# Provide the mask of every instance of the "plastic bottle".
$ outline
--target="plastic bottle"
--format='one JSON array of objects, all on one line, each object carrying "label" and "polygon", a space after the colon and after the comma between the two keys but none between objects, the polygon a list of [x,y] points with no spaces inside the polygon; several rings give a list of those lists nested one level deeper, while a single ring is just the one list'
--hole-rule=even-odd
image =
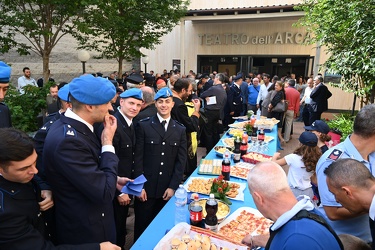
[{"label": "plastic bottle", "polygon": [[247,153],[248,145],[248,136],[246,132],[244,132],[242,136],[242,140],[240,148],[241,156],[245,155]]},{"label": "plastic bottle", "polygon": [[183,187],[183,185],[179,185],[179,188],[176,190],[175,195],[175,207],[176,205],[175,212],[175,225],[181,222],[186,222],[186,210],[187,196],[187,192]]},{"label": "plastic bottle", "polygon": [[258,141],[259,141],[263,142],[265,139],[265,135],[264,130],[265,129],[261,128],[258,134]]},{"label": "plastic bottle", "polygon": [[227,149],[223,155],[222,168],[222,175],[224,176],[224,180],[225,180],[229,181],[230,179],[230,154],[228,150]]},{"label": "plastic bottle", "polygon": [[260,120],[261,113],[260,109],[257,109],[256,115],[256,119],[259,120]]},{"label": "plastic bottle", "polygon": [[206,214],[205,223],[205,228],[210,230],[214,232],[217,232],[218,226],[218,220],[216,214],[218,210],[218,203],[215,198],[214,196],[215,195],[211,193],[208,200],[207,201],[205,207],[207,215]]},{"label": "plastic bottle", "polygon": [[234,142],[234,144],[235,148],[233,152],[234,154],[233,160],[235,164],[236,163],[239,162],[241,158],[241,153],[240,149],[241,145],[241,138],[240,136],[236,136]]},{"label": "plastic bottle", "polygon": [[202,227],[203,208],[200,203],[199,201],[199,197],[198,195],[194,197],[194,201],[190,203],[190,207],[189,205],[190,211],[190,224],[194,226],[201,227]]}]

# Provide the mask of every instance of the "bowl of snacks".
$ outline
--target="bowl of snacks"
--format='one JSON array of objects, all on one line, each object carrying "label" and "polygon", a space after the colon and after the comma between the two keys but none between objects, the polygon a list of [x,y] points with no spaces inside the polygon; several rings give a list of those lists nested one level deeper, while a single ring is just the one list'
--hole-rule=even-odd
[{"label": "bowl of snacks", "polygon": [[[218,221],[218,223],[221,223],[230,213],[230,208],[227,204],[220,200],[216,199],[216,200],[218,203],[218,210],[216,214]],[[204,198],[198,200],[203,209],[203,218],[205,218],[207,214],[205,208],[206,203],[208,199]],[[189,205],[190,207],[190,204]]]},{"label": "bowl of snacks", "polygon": [[230,147],[220,146],[215,146],[214,149],[217,156],[222,157],[226,150],[228,150],[230,155],[234,154],[233,153],[232,150],[234,150]]}]

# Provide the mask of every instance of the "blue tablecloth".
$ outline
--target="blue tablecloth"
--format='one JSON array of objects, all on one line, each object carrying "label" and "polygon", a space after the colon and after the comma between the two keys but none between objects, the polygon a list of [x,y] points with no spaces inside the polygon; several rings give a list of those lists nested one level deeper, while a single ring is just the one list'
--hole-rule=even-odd
[{"label": "blue tablecloth", "polygon": [[[143,233],[140,237],[134,244],[130,250],[150,250],[154,248],[160,240],[174,225],[175,202],[175,198],[173,196],[168,202]],[[256,208],[252,197],[249,192],[246,180],[231,177],[230,181],[233,181],[246,184],[246,188],[244,191],[245,196],[244,201],[231,200],[232,204],[230,207],[232,213],[241,207],[249,207]],[[277,126],[276,124],[271,132],[266,132],[266,136],[267,135],[274,137],[274,138],[269,144],[268,150],[265,154],[272,156],[277,150]],[[223,159],[217,156],[214,150],[211,150],[209,154],[206,157],[206,159]],[[190,177],[216,177],[209,175],[199,175],[196,169]],[[186,205],[186,220],[189,224],[189,211]],[[220,140],[217,145],[223,145],[222,139]],[[227,137],[226,132],[223,138]]]}]

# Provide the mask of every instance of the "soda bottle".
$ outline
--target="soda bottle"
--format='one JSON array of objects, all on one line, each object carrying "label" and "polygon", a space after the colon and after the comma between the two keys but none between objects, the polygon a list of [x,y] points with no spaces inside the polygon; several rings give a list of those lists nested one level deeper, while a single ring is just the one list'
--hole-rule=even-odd
[{"label": "soda bottle", "polygon": [[241,157],[242,156],[247,153],[248,145],[248,136],[246,132],[244,132],[242,136],[242,140],[240,148]]},{"label": "soda bottle", "polygon": [[230,155],[228,150],[227,149],[223,155],[222,168],[222,175],[224,176],[224,180],[225,180],[229,181],[230,179]]},{"label": "soda bottle", "polygon": [[218,220],[216,214],[218,210],[218,203],[215,198],[214,196],[215,195],[211,193],[208,200],[207,201],[205,207],[207,215],[206,214],[205,223],[205,228],[210,230],[214,232],[217,232],[218,226]]},{"label": "soda bottle", "polygon": [[199,197],[195,195],[194,200],[194,201],[190,203],[190,224],[194,226],[201,227],[202,227],[203,208],[200,203],[199,201]]},{"label": "soda bottle", "polygon": [[186,222],[186,206],[185,206],[187,202],[187,191],[182,187],[184,186],[180,184],[178,189],[176,190],[175,195],[175,204],[176,208],[175,209],[175,225],[181,222]]},{"label": "soda bottle", "polygon": [[241,145],[241,141],[240,136],[236,136],[235,139],[234,144],[235,148],[233,152],[234,153],[234,157],[233,159],[234,163],[236,163],[240,161],[241,153],[240,149]]},{"label": "soda bottle", "polygon": [[264,130],[265,129],[261,128],[258,134],[258,141],[263,142],[265,139],[265,135]]},{"label": "soda bottle", "polygon": [[252,133],[251,136],[251,140],[254,142],[258,141],[257,140],[257,127],[253,127]]}]

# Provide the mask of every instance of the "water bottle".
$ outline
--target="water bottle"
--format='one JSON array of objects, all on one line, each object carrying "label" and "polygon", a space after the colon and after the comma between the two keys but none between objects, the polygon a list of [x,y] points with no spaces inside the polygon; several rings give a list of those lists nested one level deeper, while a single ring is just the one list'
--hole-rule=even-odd
[{"label": "water bottle", "polygon": [[256,119],[259,120],[260,120],[261,113],[260,109],[257,109],[256,115]]},{"label": "water bottle", "polygon": [[175,204],[176,208],[175,211],[175,225],[181,222],[186,222],[186,206],[185,206],[187,202],[187,191],[182,187],[184,186],[180,184],[178,189],[176,190],[175,195]]}]

